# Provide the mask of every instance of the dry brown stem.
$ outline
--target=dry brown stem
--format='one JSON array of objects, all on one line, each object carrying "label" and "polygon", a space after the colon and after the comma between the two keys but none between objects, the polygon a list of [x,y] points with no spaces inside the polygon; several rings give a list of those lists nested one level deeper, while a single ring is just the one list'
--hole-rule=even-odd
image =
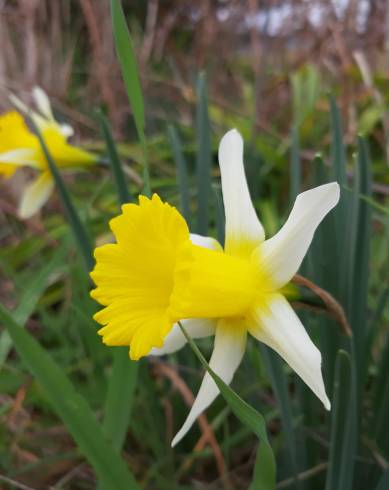
[{"label": "dry brown stem", "polygon": [[[326,311],[332,315],[335,319],[341,328],[344,334],[350,337],[352,336],[352,331],[350,326],[347,320],[344,310],[340,304],[331,294],[303,276],[296,274],[291,282],[299,286],[303,286],[309,289],[321,299],[325,305]],[[299,301],[298,304],[303,305]],[[303,306],[307,306],[305,302]],[[310,305],[307,307],[312,308]]]},{"label": "dry brown stem", "polygon": [[[169,379],[175,388],[181,395],[187,405],[191,407],[195,399],[193,394],[185,382],[173,367],[161,361],[152,360],[154,374],[158,376],[163,376]],[[214,454],[219,474],[221,478],[225,479],[226,467],[222,452],[215,436],[214,432],[205,415],[201,414],[197,419],[201,432],[212,450]]]}]

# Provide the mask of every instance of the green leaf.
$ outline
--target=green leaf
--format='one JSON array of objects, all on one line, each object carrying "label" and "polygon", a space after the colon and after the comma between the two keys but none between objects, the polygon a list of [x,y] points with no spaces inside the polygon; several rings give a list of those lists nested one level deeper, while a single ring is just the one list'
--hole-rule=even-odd
[{"label": "green leaf", "polygon": [[275,462],[273,452],[267,437],[266,424],[263,416],[249,405],[234,392],[210,367],[200,351],[194,342],[180,322],[177,322],[196,356],[212,378],[216,384],[225,400],[236,417],[254,433],[260,439],[260,445],[257,452],[256,461],[254,469],[254,477],[249,488],[252,490],[275,490],[276,473]]},{"label": "green leaf", "polygon": [[387,490],[389,487],[389,469],[387,469],[382,475],[382,476],[375,490]]},{"label": "green leaf", "polygon": [[112,442],[113,447],[119,451],[122,449],[130,419],[131,411],[134,400],[134,395],[137,382],[138,372],[138,363],[130,360],[128,354],[128,348],[124,347],[115,347],[113,366],[108,388],[104,411],[105,415],[103,424],[104,430],[108,437]]},{"label": "green leaf", "polygon": [[136,56],[131,36],[125,18],[120,0],[110,0],[112,21],[116,50],[120,65],[126,89],[129,102],[132,109],[139,140],[142,147],[144,158],[144,185],[146,195],[150,195],[150,181],[147,148],[145,133],[145,122],[144,101],[142,93]]},{"label": "green leaf", "polygon": [[289,460],[289,465],[292,472],[296,488],[301,488],[298,476],[299,471],[297,458],[299,454],[295,434],[295,430],[293,426],[293,417],[287,385],[287,380],[279,358],[276,353],[265,346],[261,346],[261,352],[267,371],[269,375],[278,406],[280,407],[281,420],[284,431]]},{"label": "green leaf", "polygon": [[[352,204],[350,196],[347,193],[341,192],[340,199],[334,213],[334,221],[337,245],[333,247],[332,255],[336,256],[336,262],[339,266],[337,279],[336,290],[331,291],[342,303],[347,309],[349,272],[347,261],[343,257],[348,257],[350,244],[349,235],[349,230],[350,224],[349,215]],[[342,189],[347,183],[347,168],[346,149],[343,140],[342,118],[334,98],[330,93],[329,98],[331,122],[331,178],[338,182]]]},{"label": "green leaf", "polygon": [[220,186],[214,185],[212,187],[214,197],[215,217],[217,238],[220,244],[224,247],[225,237],[225,216],[222,193]]},{"label": "green leaf", "polygon": [[138,485],[124,462],[103,436],[101,427],[87,403],[76,391],[70,381],[49,355],[29,333],[16,323],[12,315],[0,304],[0,319],[7,329],[13,341],[15,347],[22,360],[43,389],[49,401],[72,435],[80,450],[85,456],[93,467],[99,479],[107,489],[124,490],[140,490]]},{"label": "green leaf", "polygon": [[356,416],[354,386],[354,381],[352,373],[350,357],[345,351],[339,351],[336,362],[333,405],[331,413],[332,417],[331,422],[330,452],[325,490],[351,490],[353,487],[353,480],[354,458],[356,434]]},{"label": "green leaf", "polygon": [[367,321],[367,305],[369,274],[369,257],[371,230],[371,214],[369,205],[359,198],[360,194],[371,196],[370,160],[366,141],[359,136],[358,141],[358,152],[354,180],[354,191],[350,224],[350,233],[348,239],[350,243],[348,256],[350,261],[349,266],[348,317],[353,329],[353,344],[359,391],[362,390],[362,381],[365,377],[365,353],[367,337],[366,325]]},{"label": "green leaf", "polygon": [[204,73],[200,73],[198,77],[196,89],[197,95],[196,128],[198,139],[196,165],[197,169],[198,205],[198,214],[197,231],[199,234],[206,235],[208,231],[209,219],[209,203],[211,191],[211,168],[212,162],[211,137],[208,110],[208,104],[206,82],[206,77]]},{"label": "green leaf", "polygon": [[331,155],[333,176],[338,183],[342,186],[347,184],[346,163],[346,152],[343,140],[343,133],[341,116],[334,97],[330,93],[329,97],[331,121]]},{"label": "green leaf", "polygon": [[124,173],[122,167],[120,160],[107,119],[102,112],[99,112],[99,118],[102,130],[105,140],[109,156],[109,160],[117,191],[118,197],[119,202],[123,204],[128,202],[133,201],[126,183],[126,178]]},{"label": "green leaf", "polygon": [[[24,325],[34,311],[39,300],[46,288],[48,284],[49,277],[62,261],[64,256],[65,246],[61,246],[48,263],[40,269],[40,270],[34,278],[29,284],[21,298],[18,305],[13,314],[16,322],[22,325]],[[1,333],[0,340],[0,371],[7,357],[12,346],[12,340],[7,330],[5,330]]]},{"label": "green leaf", "polygon": [[300,149],[299,132],[297,127],[293,127],[291,134],[291,144],[290,167],[290,201],[292,204],[300,191],[301,185],[301,170]]},{"label": "green leaf", "polygon": [[70,226],[81,255],[88,271],[92,269],[94,264],[91,242],[86,230],[79,217],[72,202],[69,194],[63,181],[60,173],[51,155],[39,129],[32,118],[28,117],[29,122],[33,130],[37,137],[48,164],[48,166],[55,183]]},{"label": "green leaf", "polygon": [[[120,451],[123,446],[128,428],[138,374],[138,363],[130,360],[127,347],[117,347],[113,349],[113,363],[112,372],[109,381],[104,410],[104,415],[103,427],[106,434],[112,442],[114,448]],[[123,171],[109,127],[103,115],[101,118],[102,126],[111,158],[111,167],[118,191],[118,204],[124,204],[130,200],[130,196],[126,185]]]},{"label": "green leaf", "polygon": [[175,162],[177,175],[177,182],[180,199],[180,211],[189,225],[191,222],[190,203],[189,193],[188,166],[182,150],[182,144],[178,133],[174,126],[170,125],[168,127],[168,132]]}]

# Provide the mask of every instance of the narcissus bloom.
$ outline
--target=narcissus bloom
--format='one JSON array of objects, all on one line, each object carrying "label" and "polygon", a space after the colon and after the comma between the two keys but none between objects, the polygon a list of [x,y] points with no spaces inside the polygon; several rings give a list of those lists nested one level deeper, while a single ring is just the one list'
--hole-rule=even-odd
[{"label": "narcissus bloom", "polygon": [[[176,209],[165,203],[155,194],[151,199],[141,196],[138,204],[123,205],[122,214],[109,222],[117,243],[102,246],[95,250],[96,266],[91,275],[97,286],[91,295],[105,307],[94,318],[104,326],[98,331],[106,345],[130,345],[130,357],[135,360],[147,354],[158,355],[175,352],[187,342],[176,322],[180,319],[192,338],[215,335],[214,348],[209,365],[226,383],[230,383],[245,351],[248,333],[279,353],[313,391],[328,410],[331,406],[326,394],[321,371],[321,354],[309,337],[298,317],[282,293],[282,289],[296,273],[306,253],[318,225],[339,200],[339,187],[337,183],[326,184],[300,194],[297,198],[288,220],[276,235],[266,241],[264,231],[251,202],[243,165],[243,140],[235,129],[223,136],[219,149],[219,157],[226,222],[226,241],[224,250],[215,239],[190,234],[186,222]],[[186,434],[196,419],[216,398],[219,392],[211,377],[206,374],[187,419],[173,441],[174,446]]]},{"label": "narcissus bloom", "polygon": [[[54,183],[49,170],[48,165],[37,136],[31,132],[20,113],[13,110],[0,116],[0,175],[11,177],[19,167],[30,167],[38,171],[38,176],[24,191],[19,206],[19,214],[21,218],[29,218],[39,210],[46,202],[54,188]],[[79,167],[96,163],[97,157],[93,154],[71,145],[66,141],[73,133],[73,129],[68,125],[58,123],[54,118],[48,97],[40,88],[36,87],[32,93],[39,112],[30,111],[20,100],[12,95],[11,100],[22,113],[30,115],[41,132],[48,148],[58,167],[63,168]]]}]

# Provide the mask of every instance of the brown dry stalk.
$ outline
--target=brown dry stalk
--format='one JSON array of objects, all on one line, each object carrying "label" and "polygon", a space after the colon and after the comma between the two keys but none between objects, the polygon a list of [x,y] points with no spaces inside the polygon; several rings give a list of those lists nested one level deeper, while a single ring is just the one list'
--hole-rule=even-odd
[{"label": "brown dry stalk", "polygon": [[[173,367],[160,361],[152,360],[154,374],[158,376],[163,376],[169,379],[173,385],[179,392],[187,405],[190,407],[193,405],[195,398],[193,394],[185,382]],[[197,420],[201,431],[204,437],[211,448],[214,454],[218,470],[220,477],[224,479],[226,476],[226,467],[222,452],[215,436],[214,432],[205,415],[201,414]]]},{"label": "brown dry stalk", "polygon": [[[344,334],[350,337],[352,336],[352,331],[350,326],[348,322],[343,308],[340,304],[331,294],[303,276],[296,274],[293,278],[291,282],[299,286],[303,286],[309,289],[321,299],[325,305],[326,311],[332,315],[337,322],[341,328]],[[296,303],[300,306],[302,305],[301,301]],[[304,306],[308,306],[305,303]],[[316,309],[318,308],[312,307]]]}]

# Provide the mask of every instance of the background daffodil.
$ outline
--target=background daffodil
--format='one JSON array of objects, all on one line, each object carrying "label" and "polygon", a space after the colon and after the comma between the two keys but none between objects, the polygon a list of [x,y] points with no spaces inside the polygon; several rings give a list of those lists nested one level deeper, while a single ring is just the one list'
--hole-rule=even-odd
[{"label": "background daffodil", "polygon": [[19,205],[19,214],[21,218],[29,218],[39,210],[46,202],[54,188],[54,183],[50,173],[46,159],[36,135],[31,132],[21,114],[27,114],[32,118],[39,129],[53,158],[59,168],[68,168],[89,165],[97,162],[96,155],[69,144],[67,140],[73,134],[73,130],[69,125],[58,123],[54,118],[48,97],[40,88],[35,87],[32,93],[38,112],[32,111],[15,96],[11,96],[11,100],[21,113],[14,110],[8,112],[0,116],[0,174],[7,177],[12,176],[19,167],[31,167],[39,172],[38,177],[24,190]]},{"label": "background daffodil", "polygon": [[[145,354],[159,355],[176,351],[186,343],[178,325],[172,325],[180,319],[193,339],[215,334],[214,350],[209,365],[226,383],[230,383],[245,351],[248,333],[277,351],[321,400],[326,408],[330,408],[321,372],[321,354],[309,337],[298,317],[282,293],[282,289],[296,273],[306,253],[318,225],[339,200],[339,187],[337,183],[326,184],[300,194],[297,198],[288,220],[276,235],[267,240],[262,226],[256,215],[249,193],[243,165],[243,140],[235,129],[225,135],[220,143],[219,157],[226,222],[226,241],[224,250],[213,238],[190,235],[185,221],[177,211],[154,195],[151,200],[141,196],[139,205],[131,204],[123,206],[123,213],[109,223],[118,243],[96,248],[96,266],[91,275],[97,286],[91,295],[106,307],[95,315],[95,319],[104,326],[99,332],[107,345],[130,345],[130,357],[137,359]],[[209,406],[220,392],[210,376],[206,374],[188,417],[172,444],[176,444],[187,433],[199,414]]]}]

